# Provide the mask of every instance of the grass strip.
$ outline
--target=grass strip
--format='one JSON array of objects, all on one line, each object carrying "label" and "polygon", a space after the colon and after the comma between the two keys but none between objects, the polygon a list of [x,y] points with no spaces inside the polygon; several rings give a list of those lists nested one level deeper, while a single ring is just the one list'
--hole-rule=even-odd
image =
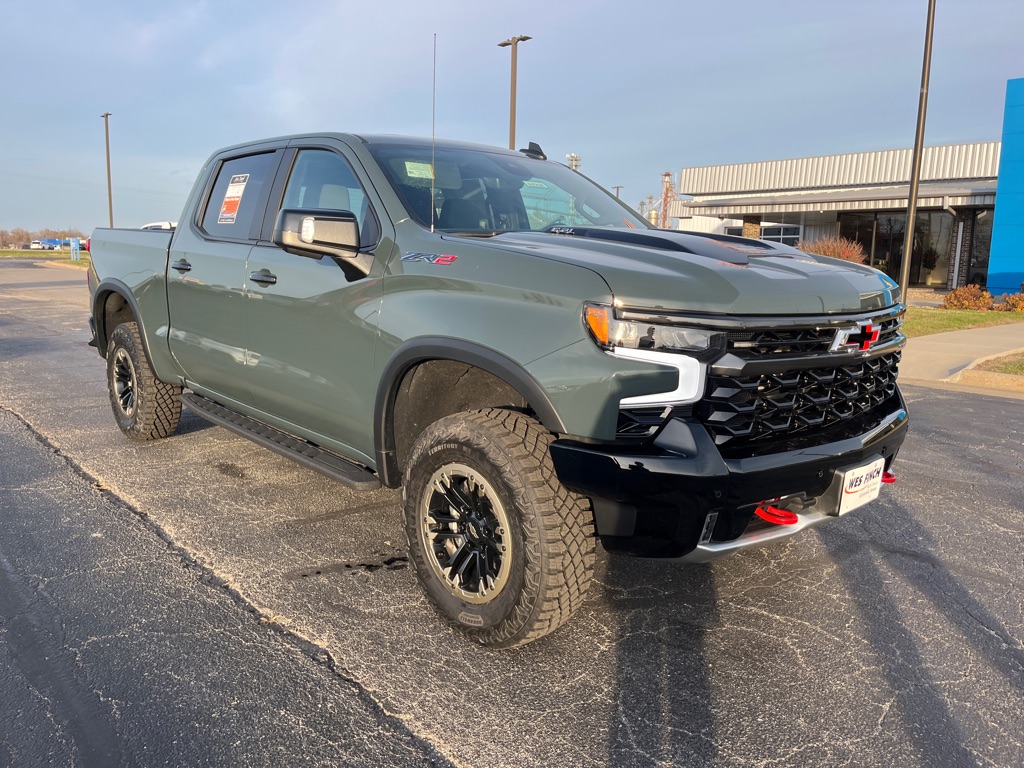
[{"label": "grass strip", "polygon": [[1016,312],[965,310],[948,310],[939,308],[919,307],[908,307],[902,331],[909,337],[914,337],[959,330],[1017,323],[1024,323],[1024,313]]},{"label": "grass strip", "polygon": [[977,365],[976,369],[997,373],[1024,376],[1024,353],[1017,353],[992,359],[984,362]]}]

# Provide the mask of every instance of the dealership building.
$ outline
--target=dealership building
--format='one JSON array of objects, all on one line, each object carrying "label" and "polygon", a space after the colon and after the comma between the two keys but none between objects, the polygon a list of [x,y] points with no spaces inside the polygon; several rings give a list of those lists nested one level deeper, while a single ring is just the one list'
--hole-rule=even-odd
[{"label": "dealership building", "polygon": [[[861,243],[872,265],[898,278],[904,256],[912,149],[890,150],[682,169],[669,215],[680,218],[679,229],[740,235],[793,244],[835,234]],[[985,284],[994,295],[1021,292],[1024,281],[1024,78],[1008,82],[1002,141],[924,147],[910,266],[911,285],[950,289],[970,283]]]}]

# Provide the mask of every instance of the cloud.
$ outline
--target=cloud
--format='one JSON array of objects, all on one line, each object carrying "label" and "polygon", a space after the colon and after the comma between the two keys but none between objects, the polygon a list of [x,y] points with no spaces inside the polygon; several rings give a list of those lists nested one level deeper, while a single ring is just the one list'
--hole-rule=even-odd
[{"label": "cloud", "polygon": [[[430,134],[432,113],[433,37],[437,33],[437,135],[504,146],[508,132],[509,50],[496,44],[517,33],[534,36],[519,48],[518,138],[538,141],[553,159],[580,152],[583,171],[605,185],[625,184],[624,197],[632,202],[660,192],[660,173],[680,167],[904,146],[912,144],[924,26],[924,6],[879,0],[843,4],[788,0],[771,3],[736,0],[724,14],[720,3],[676,3],[637,12],[616,0],[594,0],[584,6],[537,0],[437,0],[431,3],[298,0],[286,5],[265,0],[169,0],[157,5],[123,0],[53,0],[43,3],[4,3],[6,29],[71,29],[80,45],[75,51],[55,45],[41,57],[36,36],[16,33],[5,39],[5,56],[20,64],[4,82],[5,108],[16,118],[0,123],[0,167],[40,180],[30,196],[20,185],[0,190],[0,211],[39,218],[38,227],[57,222],[85,227],[105,215],[102,112],[110,111],[116,204],[119,190],[160,190],[159,178],[179,196],[206,157],[219,146],[285,133],[324,130]],[[1005,79],[1021,76],[1019,31],[1024,23],[1024,5],[1017,0],[975,0],[970,4],[941,4],[937,15],[927,141],[957,142],[999,137]],[[45,195],[55,185],[100,185],[100,195]],[[139,210],[140,220],[174,218],[174,212]]]},{"label": "cloud", "polygon": [[180,49],[181,43],[207,27],[210,20],[209,5],[205,0],[186,2],[135,6],[137,12],[152,14],[143,18],[119,17],[115,23],[117,31],[114,38],[117,42],[111,51],[117,56],[138,63],[151,63],[163,61]]}]

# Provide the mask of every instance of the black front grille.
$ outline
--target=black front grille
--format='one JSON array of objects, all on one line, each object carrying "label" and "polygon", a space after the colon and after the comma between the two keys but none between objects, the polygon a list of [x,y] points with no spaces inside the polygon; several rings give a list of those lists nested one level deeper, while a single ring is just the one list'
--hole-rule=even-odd
[{"label": "black front grille", "polygon": [[[754,328],[727,332],[727,349],[743,359],[761,359],[782,356],[803,356],[828,353],[837,334],[837,325],[819,327],[773,328]],[[874,346],[881,346],[896,340],[899,334],[902,321],[902,315],[891,315],[875,319],[866,325],[847,325],[846,329],[879,331],[877,340],[873,342]]]},{"label": "black front grille", "polygon": [[620,411],[616,440],[631,443],[645,443],[655,436],[667,419],[675,417],[700,420],[726,458],[761,455],[821,445],[870,432],[903,404],[895,386],[903,341],[901,306],[857,315],[768,319],[749,317],[715,320],[662,313],[649,315],[637,310],[623,311],[630,318],[672,324],[712,328],[720,332],[715,352],[704,356],[710,366],[704,396],[698,403],[654,408],[625,408]]},{"label": "black front grille", "polygon": [[878,357],[847,365],[797,370],[790,370],[747,377],[709,376],[707,394],[694,411],[719,446],[731,454],[738,448],[748,452],[756,446],[773,443],[792,445],[794,437],[814,436],[818,442],[841,431],[844,424],[856,424],[858,430],[865,431],[878,424],[889,410],[878,407],[895,396],[897,372],[901,352],[897,350]]},{"label": "black front grille", "polygon": [[664,406],[621,409],[619,415],[616,436],[616,440],[631,442],[642,442],[654,434],[665,420],[667,408]]},{"label": "black front grille", "polygon": [[801,354],[806,355],[827,353],[836,335],[836,328],[817,329],[813,328],[798,328],[796,329],[760,329],[729,332],[727,336],[727,348],[744,358],[757,358],[781,354]]},{"label": "black front grille", "polygon": [[903,316],[900,314],[877,321],[876,326],[879,331],[879,337],[875,345],[880,346],[891,342],[897,339],[900,334]]}]

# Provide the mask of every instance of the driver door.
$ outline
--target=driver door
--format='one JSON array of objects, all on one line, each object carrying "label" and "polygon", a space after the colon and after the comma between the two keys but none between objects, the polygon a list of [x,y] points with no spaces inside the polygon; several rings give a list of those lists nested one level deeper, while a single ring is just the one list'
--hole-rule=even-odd
[{"label": "driver door", "polygon": [[373,465],[372,415],[376,393],[373,363],[381,296],[382,259],[389,253],[394,236],[383,236],[373,201],[339,147],[298,147],[290,163],[286,160],[287,177],[275,209],[292,208],[353,212],[359,221],[361,252],[375,256],[368,276],[354,269],[347,260],[335,260],[325,255],[318,259],[291,254],[263,239],[249,254],[245,295],[247,339],[246,371],[253,404],[265,419],[286,430],[345,453],[366,464]]}]

